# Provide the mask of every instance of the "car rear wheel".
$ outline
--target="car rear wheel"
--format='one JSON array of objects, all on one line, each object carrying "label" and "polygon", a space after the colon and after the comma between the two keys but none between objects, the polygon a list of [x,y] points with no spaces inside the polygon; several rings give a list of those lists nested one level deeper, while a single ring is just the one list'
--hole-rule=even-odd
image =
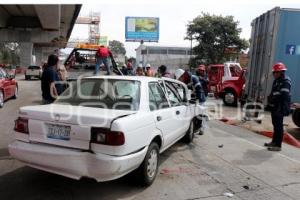
[{"label": "car rear wheel", "polygon": [[0,91],[0,108],[2,108],[4,104],[4,96],[2,91]]},{"label": "car rear wheel", "polygon": [[192,120],[190,124],[189,128],[185,135],[183,139],[185,141],[183,142],[190,143],[193,141],[195,132],[195,127],[194,120]]},{"label": "car rear wheel", "polygon": [[149,147],[143,162],[137,170],[137,176],[139,180],[141,185],[145,186],[149,186],[152,184],[156,177],[158,171],[159,151],[159,147],[157,143],[153,142],[154,143],[151,143]]},{"label": "car rear wheel", "polygon": [[25,80],[28,80],[29,78],[29,76],[25,75]]},{"label": "car rear wheel", "polygon": [[228,90],[226,91],[225,92],[225,93],[223,97],[223,101],[225,105],[230,106],[236,106],[237,104],[237,95],[232,90]]}]

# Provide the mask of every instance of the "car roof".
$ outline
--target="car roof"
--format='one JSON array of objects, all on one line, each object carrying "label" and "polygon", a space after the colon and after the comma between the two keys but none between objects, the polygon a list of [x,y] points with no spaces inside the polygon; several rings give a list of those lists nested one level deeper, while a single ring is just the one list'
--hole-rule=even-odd
[{"label": "car roof", "polygon": [[179,84],[186,88],[186,90],[188,89],[186,85],[182,82],[178,80],[166,77],[159,78],[155,77],[139,76],[126,76],[112,75],[110,76],[97,76],[85,77],[82,79],[113,79],[126,80],[130,80],[144,82],[148,83],[151,82],[155,82],[164,80],[167,81],[171,81],[175,83]]},{"label": "car roof", "polygon": [[134,80],[144,82],[142,81],[148,82],[162,80],[164,79],[154,77],[140,76],[122,76],[116,75],[112,75],[110,76],[97,76],[85,77],[83,78],[94,79],[115,79],[130,80]]}]

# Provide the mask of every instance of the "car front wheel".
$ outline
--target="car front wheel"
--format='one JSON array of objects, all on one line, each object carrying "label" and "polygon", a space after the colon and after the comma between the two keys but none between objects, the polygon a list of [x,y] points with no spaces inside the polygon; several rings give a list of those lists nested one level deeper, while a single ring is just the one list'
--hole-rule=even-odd
[{"label": "car front wheel", "polygon": [[151,143],[149,147],[145,157],[141,165],[138,169],[137,173],[137,177],[138,177],[141,184],[141,185],[145,186],[149,186],[152,184],[156,177],[158,170],[159,151],[159,147],[157,143],[153,142],[154,143]]}]

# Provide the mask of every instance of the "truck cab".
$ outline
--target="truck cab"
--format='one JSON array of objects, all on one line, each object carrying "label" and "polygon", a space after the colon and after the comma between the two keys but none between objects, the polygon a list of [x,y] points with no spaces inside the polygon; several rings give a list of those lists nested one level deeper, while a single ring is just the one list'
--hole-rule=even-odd
[{"label": "truck cab", "polygon": [[239,77],[232,77],[231,79],[225,80],[222,83],[221,91],[220,92],[219,97],[223,99],[224,104],[230,106],[236,106],[237,104],[238,98],[239,100],[242,95],[242,93],[245,83],[245,74],[246,70],[242,70],[239,75]]},{"label": "truck cab", "polygon": [[209,93],[213,93],[213,95],[217,98],[222,98],[225,104],[228,105],[236,105],[237,101],[237,100],[240,96],[241,95],[243,86],[245,82],[244,74],[245,74],[244,70],[242,68],[239,63],[229,62],[227,62],[223,64],[215,64],[209,65],[208,70],[209,88]]}]

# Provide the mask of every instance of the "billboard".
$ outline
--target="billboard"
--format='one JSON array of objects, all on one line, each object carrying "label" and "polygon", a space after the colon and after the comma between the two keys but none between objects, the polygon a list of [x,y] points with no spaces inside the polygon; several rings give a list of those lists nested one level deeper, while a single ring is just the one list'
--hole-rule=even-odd
[{"label": "billboard", "polygon": [[126,17],[125,20],[125,40],[128,41],[140,41],[142,40],[146,42],[158,42],[159,38],[159,18],[149,17]]}]

